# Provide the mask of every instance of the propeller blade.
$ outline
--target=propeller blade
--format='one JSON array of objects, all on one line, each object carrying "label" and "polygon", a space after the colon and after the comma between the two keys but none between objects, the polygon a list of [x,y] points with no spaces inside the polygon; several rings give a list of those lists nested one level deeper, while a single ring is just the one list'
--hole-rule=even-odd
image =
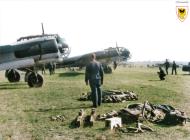
[{"label": "propeller blade", "polygon": [[42,35],[44,35],[44,30],[43,23],[41,23],[42,29]]}]

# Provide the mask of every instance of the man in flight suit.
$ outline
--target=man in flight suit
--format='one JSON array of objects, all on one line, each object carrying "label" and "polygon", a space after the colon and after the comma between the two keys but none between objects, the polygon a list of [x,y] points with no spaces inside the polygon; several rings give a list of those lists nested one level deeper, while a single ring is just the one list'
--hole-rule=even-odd
[{"label": "man in flight suit", "polygon": [[102,95],[101,86],[103,83],[103,79],[104,75],[102,65],[97,61],[96,60],[96,56],[97,55],[93,54],[91,56],[91,62],[86,66],[85,77],[85,82],[87,86],[89,83],[91,90],[91,98],[92,96],[93,107],[97,108],[96,107],[101,105],[102,101]]}]

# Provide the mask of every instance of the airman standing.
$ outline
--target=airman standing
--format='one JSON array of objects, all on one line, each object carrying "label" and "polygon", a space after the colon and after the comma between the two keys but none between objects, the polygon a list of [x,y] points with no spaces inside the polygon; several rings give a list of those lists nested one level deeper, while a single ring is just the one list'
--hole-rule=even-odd
[{"label": "airman standing", "polygon": [[166,74],[168,75],[168,69],[170,65],[168,61],[168,60],[167,58],[165,64],[164,62]]},{"label": "airman standing", "polygon": [[173,71],[175,71],[175,75],[177,75],[177,66],[175,62],[176,61],[173,61],[172,68],[172,74],[173,76]]},{"label": "airman standing", "polygon": [[103,83],[103,79],[104,75],[102,65],[97,61],[96,60],[96,56],[97,55],[93,54],[91,56],[91,62],[86,66],[85,77],[85,82],[87,86],[89,84],[91,89],[91,93],[93,105],[93,107],[97,108],[96,107],[101,105],[102,101],[102,95],[101,86]]}]

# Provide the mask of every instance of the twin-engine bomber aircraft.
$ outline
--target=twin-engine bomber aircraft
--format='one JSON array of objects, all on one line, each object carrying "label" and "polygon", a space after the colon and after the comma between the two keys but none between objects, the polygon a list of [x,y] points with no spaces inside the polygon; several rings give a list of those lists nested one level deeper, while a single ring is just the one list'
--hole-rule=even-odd
[{"label": "twin-engine bomber aircraft", "polygon": [[[115,48],[111,47],[102,51],[100,51],[92,52],[96,54],[96,56],[97,60],[101,62],[103,66],[105,74],[106,73],[111,73],[112,71],[111,67],[109,66],[108,65],[108,64],[113,63],[114,65],[114,69],[116,69],[118,62],[125,61],[126,61],[130,58],[130,54],[129,50],[123,47],[118,47],[116,43],[116,47]],[[77,67],[81,68],[86,66],[90,61],[90,57],[92,53],[87,53],[89,54],[86,54],[78,56],[67,58],[64,59],[62,63],[57,63],[58,67]]]},{"label": "twin-engine bomber aircraft", "polygon": [[[36,68],[38,66],[46,63],[62,61],[63,57],[68,54],[68,51],[70,51],[68,46],[65,42],[63,38],[62,38],[57,34],[44,34],[44,30],[42,35],[28,36],[19,38],[15,44],[9,45],[0,46],[0,70],[6,70],[6,71],[5,75],[10,82],[18,82],[20,79],[20,75],[18,71],[15,69],[18,69],[26,72],[25,77],[25,81],[28,82],[29,87],[41,87],[43,84],[43,77],[39,74],[37,73]],[[43,29],[43,24],[42,26],[42,31]]]}]

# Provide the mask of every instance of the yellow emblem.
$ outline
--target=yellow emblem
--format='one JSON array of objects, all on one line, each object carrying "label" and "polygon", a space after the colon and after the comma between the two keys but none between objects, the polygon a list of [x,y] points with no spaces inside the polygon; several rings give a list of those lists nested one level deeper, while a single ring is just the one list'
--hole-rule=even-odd
[{"label": "yellow emblem", "polygon": [[188,7],[186,6],[178,6],[176,7],[178,19],[183,22],[187,17],[188,13]]},{"label": "yellow emblem", "polygon": [[178,15],[181,20],[185,20],[187,13],[186,14],[186,9],[184,8],[178,8]]},{"label": "yellow emblem", "polygon": [[189,8],[188,5],[189,7],[188,2],[189,1],[184,0],[186,1],[183,0],[179,0],[181,1],[176,1],[176,13],[179,20],[183,22],[187,17]]}]

